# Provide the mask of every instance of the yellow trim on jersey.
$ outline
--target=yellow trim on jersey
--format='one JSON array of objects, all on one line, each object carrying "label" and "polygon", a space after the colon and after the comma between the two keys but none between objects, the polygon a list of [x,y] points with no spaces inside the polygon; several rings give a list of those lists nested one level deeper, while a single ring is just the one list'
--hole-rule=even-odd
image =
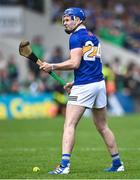
[{"label": "yellow trim on jersey", "polygon": [[87,46],[83,46],[82,51],[83,51],[83,55],[89,51],[90,51],[92,52],[88,54],[88,57],[93,57],[97,55],[98,47],[89,45]]}]

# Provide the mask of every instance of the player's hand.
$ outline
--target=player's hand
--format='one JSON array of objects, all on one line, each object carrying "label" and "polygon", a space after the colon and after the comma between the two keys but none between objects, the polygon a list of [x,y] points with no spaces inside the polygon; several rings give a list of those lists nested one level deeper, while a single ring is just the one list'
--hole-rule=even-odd
[{"label": "player's hand", "polygon": [[46,72],[50,72],[52,69],[52,64],[44,62],[43,62],[41,66],[40,65],[39,69],[45,71]]},{"label": "player's hand", "polygon": [[69,95],[71,93],[71,89],[73,85],[73,83],[71,81],[70,83],[66,83],[66,86],[65,84],[64,88]]}]

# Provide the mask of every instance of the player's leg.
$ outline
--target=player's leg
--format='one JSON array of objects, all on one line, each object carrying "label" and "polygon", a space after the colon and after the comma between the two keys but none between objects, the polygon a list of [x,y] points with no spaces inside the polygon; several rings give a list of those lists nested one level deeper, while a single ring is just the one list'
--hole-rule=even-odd
[{"label": "player's leg", "polygon": [[77,124],[84,112],[87,106],[88,108],[92,107],[92,104],[94,100],[95,99],[93,94],[92,93],[94,84],[91,85],[89,84],[85,85],[81,85],[79,86],[77,85],[72,87],[71,92],[69,96],[69,99],[66,110],[66,117],[64,127],[63,140],[62,144],[62,149],[63,153],[71,153],[74,144],[74,140],[75,130]]},{"label": "player's leg", "polygon": [[64,126],[64,129],[62,143],[62,158],[60,164],[60,166],[55,170],[49,173],[52,174],[68,174],[70,170],[70,159],[71,155],[75,140],[75,133],[76,127],[79,121],[85,110],[85,107],[80,106],[76,105],[68,104],[66,110],[66,114]]},{"label": "player's leg", "polygon": [[106,118],[106,103],[107,105],[106,98],[106,92],[105,83],[103,80],[98,87],[98,92],[96,96],[96,98],[94,104],[93,115],[93,119],[97,129],[101,135],[105,143],[112,158],[112,167],[107,169],[107,171],[123,171],[124,169],[124,168],[120,160],[120,159],[116,142],[115,138],[113,133],[108,126]]},{"label": "player's leg", "polygon": [[109,154],[114,154],[118,153],[118,151],[114,135],[110,129],[107,124],[106,117],[106,112],[105,108],[95,109],[94,107],[93,112],[93,118],[96,128],[103,138],[107,146],[108,150],[111,153]]},{"label": "player's leg", "polygon": [[120,158],[116,142],[115,138],[113,133],[108,126],[106,118],[106,108],[104,107],[105,108],[95,109],[94,107],[93,112],[93,119],[96,127],[98,131],[101,135],[105,143],[110,154],[112,158],[112,166],[111,168],[107,168],[106,171],[112,172],[119,171],[124,171],[124,166],[123,166],[121,161]]},{"label": "player's leg", "polygon": [[68,104],[66,110],[66,116],[64,126],[63,138],[62,143],[62,153],[64,154],[68,153],[71,154],[73,148],[75,137],[75,133],[76,127],[79,121],[85,110],[85,107],[81,106],[74,105],[70,104]]}]

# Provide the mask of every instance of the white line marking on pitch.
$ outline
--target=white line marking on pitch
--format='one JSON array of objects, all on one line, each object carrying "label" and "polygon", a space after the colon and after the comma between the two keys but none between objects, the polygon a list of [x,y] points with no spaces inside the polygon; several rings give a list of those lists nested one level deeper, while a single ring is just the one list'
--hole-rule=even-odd
[{"label": "white line marking on pitch", "polygon": [[[25,148],[20,147],[22,148],[8,148],[9,151],[17,151],[21,152],[19,151],[24,152],[35,152],[40,150],[41,151],[45,149],[47,152],[47,150],[52,151],[57,151],[61,149],[59,148],[52,147],[40,148],[33,148],[35,147],[30,148],[26,147],[28,148],[24,147]],[[81,148],[77,150],[80,151],[93,151],[97,152],[95,151],[99,152],[102,151],[106,151],[106,149],[104,148],[98,148],[84,147],[86,148]],[[119,150],[122,151],[140,151],[140,147],[133,148],[129,147],[128,148],[120,147]],[[4,148],[0,148],[0,152],[6,151],[6,149]]]}]

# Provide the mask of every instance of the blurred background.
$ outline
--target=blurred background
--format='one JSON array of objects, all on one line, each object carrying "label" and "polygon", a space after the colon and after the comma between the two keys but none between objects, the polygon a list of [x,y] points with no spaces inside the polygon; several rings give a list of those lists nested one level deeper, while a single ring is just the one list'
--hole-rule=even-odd
[{"label": "blurred background", "polygon": [[[140,0],[85,0],[28,0],[0,0],[0,120],[7,119],[21,119],[50,117],[54,117],[60,114],[64,115],[67,98],[66,94],[61,86],[46,73],[39,71],[38,67],[31,62],[19,55],[18,48],[20,41],[27,39],[31,42],[31,45],[34,52],[38,57],[52,63],[62,62],[69,57],[68,41],[69,37],[65,32],[61,23],[61,19],[64,9],[73,6],[82,7],[86,13],[86,25],[90,33],[94,33],[99,37],[102,47],[103,72],[105,76],[108,100],[108,114],[110,115],[121,116],[128,113],[136,113],[140,112]],[[73,80],[72,72],[62,72],[56,71],[64,80],[68,82]],[[89,112],[84,115],[88,116]]]}]

